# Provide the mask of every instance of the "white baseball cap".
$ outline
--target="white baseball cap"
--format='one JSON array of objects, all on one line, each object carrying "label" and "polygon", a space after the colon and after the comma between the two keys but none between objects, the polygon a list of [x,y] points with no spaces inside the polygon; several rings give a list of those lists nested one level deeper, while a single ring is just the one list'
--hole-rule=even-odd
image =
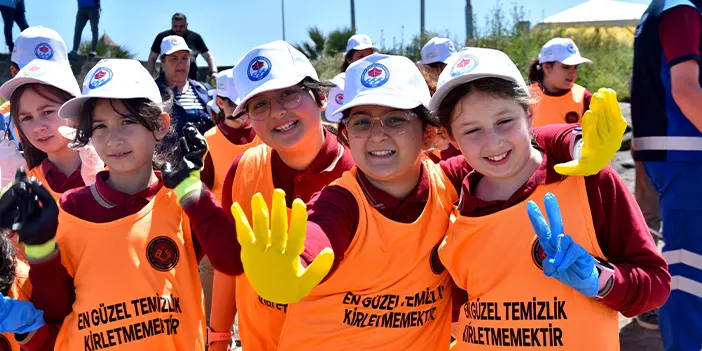
[{"label": "white baseball cap", "polygon": [[220,110],[218,104],[217,106],[216,101],[214,98],[207,103],[207,107],[213,112],[216,114],[219,113]]},{"label": "white baseball cap", "polygon": [[16,76],[3,84],[0,88],[0,96],[9,101],[13,93],[17,88],[23,85],[33,83],[43,84],[55,87],[68,93],[75,97],[80,96],[80,89],[70,66],[67,61],[51,61],[40,59],[35,59],[30,62],[21,69]]},{"label": "white baseball cap", "polygon": [[236,89],[233,69],[228,69],[223,71],[222,71],[217,75],[216,82],[215,96],[225,97],[236,103],[238,99],[238,95]]},{"label": "white baseball cap", "polygon": [[56,61],[68,61],[66,46],[62,38],[55,30],[40,26],[29,27],[22,31],[15,41],[15,45],[11,57],[11,61],[17,64],[21,69],[34,59],[38,59]]},{"label": "white baseball cap", "polygon": [[234,69],[234,79],[238,96],[240,100],[233,114],[236,115],[243,110],[248,100],[258,94],[274,90],[291,87],[301,82],[304,78],[309,77],[317,81],[319,80],[317,73],[307,57],[285,41],[278,40],[257,47],[251,50],[238,61]]},{"label": "white baseball cap", "polygon": [[373,54],[351,64],[347,70],[344,90],[343,105],[333,113],[339,114],[346,110],[356,106],[365,105],[377,105],[400,109],[411,109],[421,105],[428,106],[430,98],[429,89],[421,73],[415,64],[408,57],[382,54]]},{"label": "white baseball cap", "polygon": [[89,98],[121,99],[144,98],[157,103],[161,103],[162,99],[160,91],[153,78],[139,61],[131,59],[102,59],[88,72],[84,79],[82,91],[82,95],[66,102],[59,110],[59,115],[64,118],[79,117],[84,104]]},{"label": "white baseball cap", "polygon": [[377,51],[377,48],[372,44],[372,40],[368,35],[362,34],[355,34],[350,37],[347,43],[346,50],[344,56],[348,54],[352,50],[362,50],[371,48]]},{"label": "white baseball cap", "polygon": [[558,61],[566,65],[576,65],[584,63],[592,63],[592,61],[581,56],[578,48],[570,38],[553,38],[546,43],[542,48],[539,54],[539,63]]},{"label": "white baseball cap", "polygon": [[342,114],[334,114],[333,112],[337,110],[343,104],[344,94],[345,72],[337,74],[333,79],[332,77],[331,82],[335,84],[335,87],[331,88],[328,93],[327,105],[327,109],[325,111],[325,118],[329,121],[334,122],[338,122],[342,118]]},{"label": "white baseball cap", "polygon": [[161,51],[160,56],[169,55],[175,52],[180,51],[186,51],[191,52],[187,44],[184,39],[180,36],[176,35],[171,35],[163,38],[161,44]]},{"label": "white baseball cap", "polygon": [[419,64],[429,64],[437,62],[446,63],[451,55],[456,54],[456,49],[452,41],[447,38],[434,37],[425,44],[421,51],[421,60],[416,62]]},{"label": "white baseball cap", "polygon": [[503,52],[495,49],[479,48],[470,47],[463,49],[451,57],[446,67],[442,72],[439,77],[436,91],[432,97],[429,106],[430,109],[437,110],[441,102],[450,91],[460,85],[475,80],[483,78],[498,78],[514,82],[528,94],[529,90],[520,71],[507,55]]}]

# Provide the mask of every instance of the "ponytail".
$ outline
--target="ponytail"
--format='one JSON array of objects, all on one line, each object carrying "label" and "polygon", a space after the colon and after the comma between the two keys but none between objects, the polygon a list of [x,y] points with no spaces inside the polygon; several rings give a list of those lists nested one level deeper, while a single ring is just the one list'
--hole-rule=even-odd
[{"label": "ponytail", "polygon": [[532,60],[530,66],[528,75],[528,79],[530,83],[539,83],[543,82],[544,76],[543,70],[540,64],[539,65],[539,61],[538,57],[537,57]]}]

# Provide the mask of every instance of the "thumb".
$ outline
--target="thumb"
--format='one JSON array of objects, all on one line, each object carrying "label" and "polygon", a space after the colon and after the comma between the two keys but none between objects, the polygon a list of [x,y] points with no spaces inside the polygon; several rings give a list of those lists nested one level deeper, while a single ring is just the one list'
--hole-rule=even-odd
[{"label": "thumb", "polygon": [[556,164],[553,169],[559,174],[569,176],[585,176],[590,175],[583,166],[586,161],[582,159],[580,160],[572,160],[565,163]]},{"label": "thumb", "polygon": [[300,286],[306,289],[311,289],[319,284],[326,276],[329,272],[334,261],[334,251],[330,248],[326,248],[321,251],[310,265],[305,269],[300,278]]}]

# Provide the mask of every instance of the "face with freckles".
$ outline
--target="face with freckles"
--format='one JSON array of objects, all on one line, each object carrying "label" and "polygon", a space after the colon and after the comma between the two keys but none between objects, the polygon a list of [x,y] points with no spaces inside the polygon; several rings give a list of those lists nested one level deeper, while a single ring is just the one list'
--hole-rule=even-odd
[{"label": "face with freckles", "polygon": [[453,139],[461,151],[469,165],[487,178],[506,180],[521,176],[532,154],[530,128],[531,118],[520,104],[513,99],[498,97],[479,91],[474,91],[461,98],[452,113],[451,131]]},{"label": "face with freckles", "polygon": [[402,110],[376,105],[363,105],[351,108],[349,116],[344,122],[350,151],[358,168],[372,181],[387,183],[397,183],[414,179],[408,175],[418,172],[422,153],[426,144],[432,141],[435,134],[427,131],[435,127],[424,127],[422,122],[417,115],[408,110]]},{"label": "face with freckles", "polygon": [[249,122],[259,138],[273,149],[288,152],[295,152],[304,151],[305,145],[315,145],[315,138],[319,138],[322,128],[322,120],[319,114],[326,109],[326,100],[322,96],[321,107],[317,103],[311,91],[298,85],[290,87],[264,92],[253,97],[247,101],[245,109],[248,113]]}]

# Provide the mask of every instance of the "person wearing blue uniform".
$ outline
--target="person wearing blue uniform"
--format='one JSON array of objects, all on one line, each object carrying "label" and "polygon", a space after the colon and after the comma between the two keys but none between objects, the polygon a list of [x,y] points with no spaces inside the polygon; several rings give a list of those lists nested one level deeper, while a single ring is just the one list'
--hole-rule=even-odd
[{"label": "person wearing blue uniform", "polygon": [[665,246],[663,250],[672,278],[672,293],[659,312],[659,323],[665,351],[702,349],[702,121],[702,88],[700,84],[702,9],[702,0],[653,0],[637,26],[634,45],[634,67],[631,98],[635,161],[642,161],[654,187],[660,192],[660,204]]}]

